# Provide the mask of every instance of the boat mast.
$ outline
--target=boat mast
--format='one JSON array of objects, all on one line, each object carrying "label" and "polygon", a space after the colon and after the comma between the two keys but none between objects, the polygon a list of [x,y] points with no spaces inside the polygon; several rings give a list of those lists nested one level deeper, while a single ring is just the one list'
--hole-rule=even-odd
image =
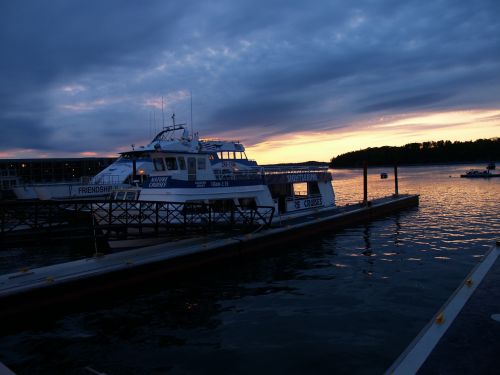
[{"label": "boat mast", "polygon": [[191,124],[191,136],[192,138],[194,134],[193,131],[193,109],[192,96],[192,92],[190,92],[190,108],[191,122],[190,120]]},{"label": "boat mast", "polygon": [[166,127],[165,126],[164,119],[164,99],[162,95],[162,128]]}]

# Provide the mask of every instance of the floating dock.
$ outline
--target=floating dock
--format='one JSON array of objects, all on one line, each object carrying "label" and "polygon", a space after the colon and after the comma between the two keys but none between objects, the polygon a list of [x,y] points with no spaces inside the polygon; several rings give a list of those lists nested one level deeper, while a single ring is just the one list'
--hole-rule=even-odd
[{"label": "floating dock", "polygon": [[498,374],[500,370],[500,309],[500,240],[491,248],[414,340],[387,371],[386,375],[429,374]]},{"label": "floating dock", "polygon": [[0,301],[2,305],[0,317],[14,317],[19,313],[54,305],[56,301],[74,298],[79,299],[86,295],[95,296],[96,291],[101,292],[136,282],[140,278],[146,278],[159,273],[165,274],[176,269],[182,269],[214,259],[233,256],[246,252],[267,249],[301,237],[305,234],[327,230],[334,231],[347,226],[389,214],[400,210],[418,206],[419,195],[396,195],[374,200],[359,204],[339,207],[326,211],[318,211],[303,217],[284,221],[279,225],[256,232],[242,235],[211,235],[173,242],[168,242],[110,254],[33,269],[23,269],[18,272],[0,276]]}]

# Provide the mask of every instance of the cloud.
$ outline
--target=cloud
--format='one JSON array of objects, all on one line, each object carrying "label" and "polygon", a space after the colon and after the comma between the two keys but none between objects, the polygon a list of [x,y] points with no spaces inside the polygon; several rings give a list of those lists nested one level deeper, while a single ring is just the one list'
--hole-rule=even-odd
[{"label": "cloud", "polygon": [[430,93],[401,98],[388,100],[371,104],[360,108],[359,110],[361,113],[366,112],[371,112],[391,110],[396,110],[400,108],[407,110],[420,107],[425,107],[430,105],[434,105],[438,104],[442,101],[448,99],[450,95],[443,93]]},{"label": "cloud", "polygon": [[42,153],[55,150],[70,153],[92,152],[103,153],[133,143],[146,143],[158,122],[151,124],[152,110],[158,120],[161,115],[161,96],[165,97],[165,113],[176,112],[179,122],[190,121],[190,91],[193,95],[195,126],[204,134],[239,132],[253,145],[275,135],[309,131],[323,131],[354,127],[376,115],[402,115],[424,110],[443,111],[480,108],[498,108],[500,75],[500,3],[495,1],[458,2],[450,0],[434,2],[382,0],[376,2],[364,0],[353,3],[339,0],[313,2],[272,0],[261,3],[253,1],[202,1],[168,2],[157,0],[141,4],[133,1],[57,0],[47,2],[23,0],[16,2],[3,1],[0,7],[0,127],[4,140],[0,142],[0,151],[16,148],[32,148]]}]

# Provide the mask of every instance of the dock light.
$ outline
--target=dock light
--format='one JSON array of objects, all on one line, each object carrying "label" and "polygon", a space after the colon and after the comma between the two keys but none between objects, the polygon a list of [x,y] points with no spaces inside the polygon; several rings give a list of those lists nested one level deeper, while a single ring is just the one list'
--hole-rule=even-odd
[{"label": "dock light", "polygon": [[445,318],[443,313],[441,313],[436,317],[435,322],[436,324],[440,325],[444,323],[445,322]]}]

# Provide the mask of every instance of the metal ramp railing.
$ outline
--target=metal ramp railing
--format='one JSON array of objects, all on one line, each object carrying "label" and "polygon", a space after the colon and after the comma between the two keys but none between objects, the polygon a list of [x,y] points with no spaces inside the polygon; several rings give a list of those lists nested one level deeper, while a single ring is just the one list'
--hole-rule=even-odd
[{"label": "metal ramp railing", "polygon": [[107,239],[156,236],[182,231],[199,230],[206,232],[227,229],[239,229],[244,232],[271,225],[275,207],[267,206],[245,206],[233,205],[225,207],[215,204],[187,202],[123,201],[99,200],[67,200],[61,201],[0,202],[0,248],[9,240],[56,236],[69,239],[76,234],[76,227],[80,237],[85,230],[90,237],[96,235]]}]

